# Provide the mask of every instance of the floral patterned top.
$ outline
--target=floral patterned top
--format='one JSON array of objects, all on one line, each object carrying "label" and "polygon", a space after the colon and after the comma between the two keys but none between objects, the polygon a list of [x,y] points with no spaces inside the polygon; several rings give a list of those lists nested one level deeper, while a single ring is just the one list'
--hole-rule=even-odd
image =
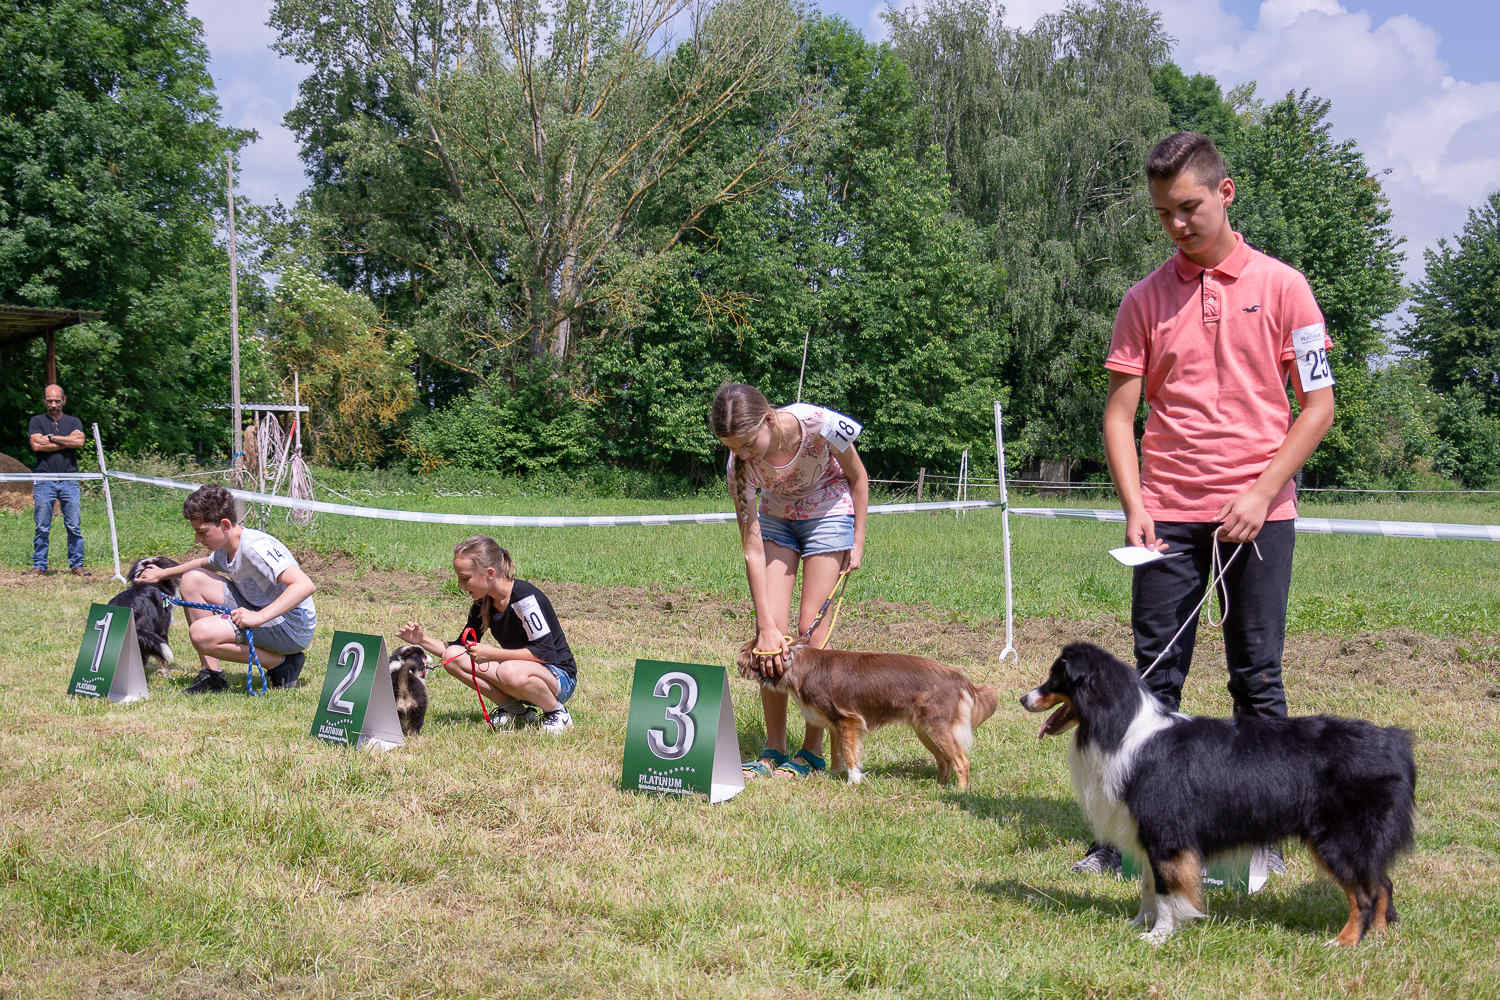
[{"label": "floral patterned top", "polygon": [[728,460],[727,475],[731,494],[739,494],[738,510],[749,510],[759,489],[759,513],[791,520],[804,520],[831,515],[853,515],[854,507],[849,483],[832,452],[845,452],[860,434],[863,426],[851,418],[832,410],[799,402],[780,409],[797,417],[801,430],[801,440],[793,457],[784,465],[776,466],[762,460],[752,460],[741,465],[731,452]]}]

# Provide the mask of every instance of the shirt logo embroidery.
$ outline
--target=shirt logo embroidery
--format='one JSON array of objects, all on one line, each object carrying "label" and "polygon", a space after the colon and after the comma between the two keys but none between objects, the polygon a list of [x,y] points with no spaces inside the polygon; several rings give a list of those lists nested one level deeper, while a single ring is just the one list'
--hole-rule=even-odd
[{"label": "shirt logo embroidery", "polygon": [[1244,307],[1242,311],[1246,313],[1253,313],[1257,312],[1260,308],[1260,304],[1255,304],[1250,306]]}]

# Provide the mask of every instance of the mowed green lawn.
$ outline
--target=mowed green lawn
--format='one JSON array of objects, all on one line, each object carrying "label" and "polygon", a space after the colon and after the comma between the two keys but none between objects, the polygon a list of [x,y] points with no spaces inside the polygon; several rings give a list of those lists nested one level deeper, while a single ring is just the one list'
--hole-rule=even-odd
[{"label": "mowed green lawn", "polygon": [[[1287,873],[1254,897],[1210,893],[1211,917],[1152,950],[1129,929],[1137,886],[1066,871],[1089,838],[1069,788],[1063,741],[1044,741],[1014,699],[1043,676],[1061,643],[1082,637],[1127,653],[1129,575],[1104,553],[1119,542],[1119,525],[1011,517],[1019,666],[998,661],[1006,641],[999,513],[874,518],[865,567],[853,577],[834,644],[933,654],[1002,689],[1001,709],[978,732],[969,794],[937,785],[933,762],[906,728],[882,730],[869,741],[866,783],[758,781],[725,805],[654,798],[618,791],[632,668],[637,657],[724,664],[752,626],[733,526],[494,530],[527,577],[552,595],[582,667],[573,730],[563,736],[486,733],[471,688],[433,674],[426,731],[391,753],[352,753],[308,738],[335,629],[393,635],[408,616],[454,632],[465,610],[447,563],[462,530],[322,516],[305,530],[274,514],[267,527],[294,546],[318,583],[319,630],[300,689],[247,698],[238,673],[232,693],[197,699],[180,691],[196,667],[180,619],[172,631],[180,669],[152,679],[150,700],[124,707],[64,695],[90,603],[111,597],[107,527],[97,493],[86,500],[91,579],[20,577],[30,551],[30,513],[0,519],[0,997],[846,996],[1015,997],[1500,996],[1494,949],[1500,918],[1500,554],[1494,543],[1316,536],[1299,537],[1286,664],[1293,711],[1344,713],[1411,728],[1418,738],[1418,848],[1392,872],[1402,923],[1350,952],[1324,947],[1345,919],[1344,896],[1293,848]],[[488,496],[350,495],[383,506],[482,513],[603,513],[725,509],[722,494],[667,501],[604,500],[475,482]],[[115,486],[122,555],[193,555],[177,492]],[[1304,506],[1305,514],[1500,524],[1500,509],[1484,503]],[[1221,646],[1205,631],[1185,707],[1214,715],[1227,711]],[[752,752],[763,738],[755,688],[731,681],[741,752]],[[1076,502],[1015,497],[1022,506],[1077,506]]]}]

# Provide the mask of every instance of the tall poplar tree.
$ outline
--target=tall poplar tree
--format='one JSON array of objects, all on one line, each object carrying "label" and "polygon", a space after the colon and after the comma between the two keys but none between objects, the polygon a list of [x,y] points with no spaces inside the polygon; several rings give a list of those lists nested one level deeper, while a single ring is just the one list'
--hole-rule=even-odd
[{"label": "tall poplar tree", "polygon": [[[358,5],[342,0],[278,0],[273,13],[280,51],[312,67],[291,121],[316,176],[310,204],[321,214],[349,276],[375,294],[403,301],[420,348],[478,382],[511,377],[527,356],[564,362],[577,344],[581,317],[628,302],[652,281],[657,259],[672,252],[713,207],[741,200],[783,179],[796,156],[819,138],[820,108],[796,71],[788,44],[799,19],[788,0],[602,0],[504,4],[439,0],[388,0]],[[704,143],[724,139],[708,156]]]}]

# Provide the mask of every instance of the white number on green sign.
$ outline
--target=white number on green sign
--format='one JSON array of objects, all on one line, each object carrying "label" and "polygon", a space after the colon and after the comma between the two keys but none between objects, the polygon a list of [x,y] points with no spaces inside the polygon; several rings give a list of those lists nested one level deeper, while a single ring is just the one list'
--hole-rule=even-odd
[{"label": "white number on green sign", "polygon": [[664,760],[677,760],[686,756],[691,750],[695,736],[695,725],[690,713],[696,705],[698,698],[698,688],[696,680],[688,674],[680,672],[670,672],[662,675],[657,682],[653,691],[654,697],[669,698],[669,689],[673,686],[679,687],[680,696],[675,704],[665,708],[665,719],[676,727],[676,740],[671,743],[665,742],[665,729],[647,729],[647,746],[655,756]]},{"label": "white number on green sign", "polygon": [[332,692],[328,705],[328,711],[352,716],[354,708],[352,701],[344,699],[343,695],[355,684],[362,670],[365,654],[363,646],[355,641],[346,645],[339,655],[337,662],[339,666],[347,666],[352,658],[353,666]]},{"label": "white number on green sign", "polygon": [[94,627],[99,631],[98,640],[90,668],[91,672],[97,673],[100,668],[108,634],[109,627],[113,616],[113,612],[108,612],[99,618]]}]

